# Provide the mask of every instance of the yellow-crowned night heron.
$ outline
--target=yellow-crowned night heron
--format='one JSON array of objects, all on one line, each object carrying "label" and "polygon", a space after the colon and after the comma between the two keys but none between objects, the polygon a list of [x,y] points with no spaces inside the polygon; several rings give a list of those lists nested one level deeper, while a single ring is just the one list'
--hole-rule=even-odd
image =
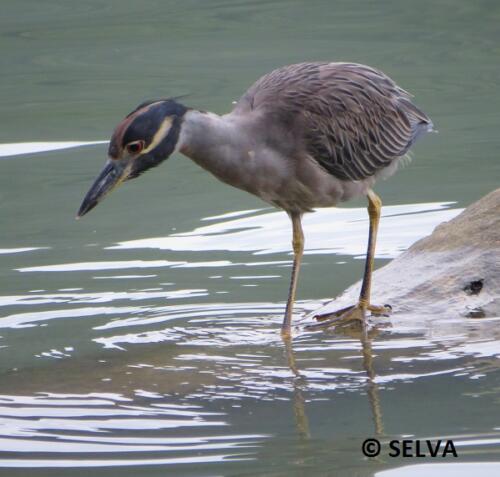
[{"label": "yellow-crowned night heron", "polygon": [[110,142],[107,163],[87,194],[78,213],[80,217],[93,208],[106,194],[123,181],[134,178],[165,160],[175,151],[181,152],[225,183],[244,190],[287,212],[292,222],[294,259],[288,298],[282,329],[282,335],[290,336],[292,312],[304,244],[301,216],[316,207],[329,207],[357,196],[367,195],[370,223],[367,256],[359,302],[338,315],[364,318],[366,310],[381,312],[385,309],[370,304],[370,286],[381,201],[372,189],[378,177],[391,175],[418,136],[433,129],[431,120],[411,102],[409,94],[382,72],[361,64],[315,62],[291,65],[277,69],[259,79],[241,98],[230,113],[222,116],[185,107],[172,99],[149,101],[138,106],[116,127]]}]

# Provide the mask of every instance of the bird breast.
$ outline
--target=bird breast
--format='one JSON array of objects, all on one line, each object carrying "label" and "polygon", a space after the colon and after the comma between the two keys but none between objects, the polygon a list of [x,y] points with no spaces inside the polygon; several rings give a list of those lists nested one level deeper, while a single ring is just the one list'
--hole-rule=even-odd
[{"label": "bird breast", "polygon": [[[275,206],[290,212],[306,212],[318,207],[329,207],[356,196],[365,194],[374,182],[373,177],[358,181],[344,181],[332,175],[305,152],[299,153],[300,148],[289,138],[289,147],[282,143],[278,147],[270,141],[259,131],[252,129],[255,123],[245,123],[239,118],[235,119],[231,116],[221,117],[208,113],[193,111],[186,116],[181,135],[181,143],[180,152],[189,157],[224,183],[248,192]],[[283,140],[287,141],[286,134],[282,134]]]},{"label": "bird breast", "polygon": [[267,202],[290,212],[309,212],[318,207],[330,207],[359,195],[365,195],[373,183],[375,178],[371,178],[361,181],[343,181],[331,175],[310,157],[305,155],[298,158],[280,157],[280,155],[272,152],[264,152],[260,159],[262,163],[275,165],[272,170],[266,169],[258,187],[253,193]]}]

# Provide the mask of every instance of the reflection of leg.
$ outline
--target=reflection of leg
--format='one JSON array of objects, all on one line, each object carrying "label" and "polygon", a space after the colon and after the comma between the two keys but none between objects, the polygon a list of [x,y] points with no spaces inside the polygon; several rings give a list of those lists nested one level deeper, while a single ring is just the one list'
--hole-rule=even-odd
[{"label": "reflection of leg", "polygon": [[293,233],[293,243],[294,258],[289,291],[285,314],[282,326],[281,332],[284,337],[290,336],[291,332],[291,325],[294,301],[295,301],[297,282],[303,253],[304,243],[304,237],[301,224],[301,213],[289,213],[292,221]]},{"label": "reflection of leg", "polygon": [[373,358],[371,342],[366,332],[366,326],[363,324],[364,329],[362,334],[361,341],[363,357],[363,366],[367,374],[368,379],[367,384],[367,392],[372,412],[372,416],[375,428],[375,434],[380,435],[384,434],[383,421],[380,400],[378,386],[375,381],[376,376],[373,365]]},{"label": "reflection of leg", "polygon": [[301,375],[296,365],[291,338],[289,337],[284,337],[283,339],[288,366],[294,375],[293,382],[293,407],[296,424],[299,435],[302,439],[309,439],[310,435],[308,419],[305,410],[305,400],[302,393],[301,382],[304,379]]},{"label": "reflection of leg", "polygon": [[344,308],[335,312],[317,316],[316,317],[321,323],[310,325],[305,328],[310,329],[321,328],[338,324],[342,321],[348,321],[355,320],[364,321],[366,309],[374,314],[387,314],[391,309],[386,306],[378,306],[370,304],[370,300],[371,282],[376,242],[382,202],[378,196],[371,190],[368,193],[369,233],[367,252],[364,273],[358,304]]},{"label": "reflection of leg", "polygon": [[299,387],[294,387],[294,398],[293,396],[294,404],[294,412],[298,433],[300,438],[305,440],[309,440],[311,436],[310,435],[309,425],[307,416],[305,412],[305,400],[303,396],[302,391]]},{"label": "reflection of leg", "polygon": [[283,337],[283,341],[287,360],[287,364],[290,369],[295,377],[296,378],[301,378],[300,373],[296,365],[295,358],[292,341],[290,337]]}]

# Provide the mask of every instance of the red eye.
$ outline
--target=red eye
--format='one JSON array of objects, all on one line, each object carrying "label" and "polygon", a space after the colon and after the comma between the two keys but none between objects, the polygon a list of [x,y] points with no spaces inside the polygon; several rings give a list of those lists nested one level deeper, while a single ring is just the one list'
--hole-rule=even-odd
[{"label": "red eye", "polygon": [[127,150],[129,154],[134,155],[138,154],[139,153],[143,150],[144,145],[143,141],[137,141],[135,142],[129,143],[126,147]]}]

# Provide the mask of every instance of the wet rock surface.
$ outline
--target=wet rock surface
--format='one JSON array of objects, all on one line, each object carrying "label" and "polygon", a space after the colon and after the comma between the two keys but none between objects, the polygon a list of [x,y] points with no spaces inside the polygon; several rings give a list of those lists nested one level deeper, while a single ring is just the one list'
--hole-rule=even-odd
[{"label": "wet rock surface", "polygon": [[[373,276],[372,297],[372,304],[391,304],[394,316],[413,315],[423,316],[484,318],[500,316],[500,189],[497,189],[471,205],[455,218],[436,227],[432,234],[416,242],[407,251],[387,265],[376,271]],[[314,315],[324,314],[355,303],[359,294],[360,281],[349,288],[341,295],[318,310],[314,310]]]}]

